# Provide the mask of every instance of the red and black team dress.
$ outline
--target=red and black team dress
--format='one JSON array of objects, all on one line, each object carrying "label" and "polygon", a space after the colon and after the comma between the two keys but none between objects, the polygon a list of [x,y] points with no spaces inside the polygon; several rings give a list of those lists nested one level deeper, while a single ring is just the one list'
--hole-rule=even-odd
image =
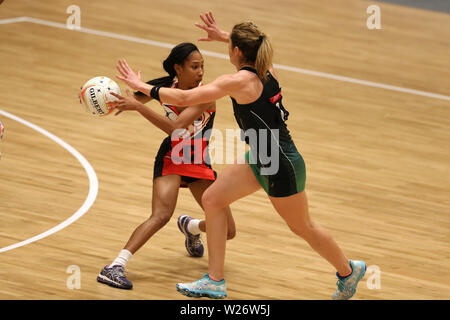
[{"label": "red and black team dress", "polygon": [[[215,110],[205,110],[202,115],[187,128],[164,139],[155,158],[154,169],[154,179],[161,176],[170,175],[178,175],[182,177],[180,187],[186,187],[191,183],[198,180],[215,180],[217,175],[215,171],[211,168],[208,147],[215,114]],[[173,121],[177,119],[180,114],[175,106],[162,103],[167,118]],[[173,81],[171,88],[177,88],[178,81]]]}]

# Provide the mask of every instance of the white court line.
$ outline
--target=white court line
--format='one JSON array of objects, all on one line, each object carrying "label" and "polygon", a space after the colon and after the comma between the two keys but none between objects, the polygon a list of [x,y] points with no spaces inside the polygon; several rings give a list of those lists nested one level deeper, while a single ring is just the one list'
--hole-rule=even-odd
[{"label": "white court line", "polygon": [[[346,82],[378,88],[426,97],[450,101],[450,96],[412,89],[395,86],[386,84],[363,80],[332,74],[316,71],[279,64],[274,64],[275,68],[302,74],[336,80]],[[81,27],[80,29],[70,30],[101,36],[138,43],[171,49],[176,45],[145,39],[108,32]],[[0,24],[6,24],[20,22],[28,22],[68,30],[66,24],[49,21],[25,16],[16,18],[6,19],[0,20]],[[228,60],[229,56],[225,54],[222,54],[210,51],[202,50],[202,54]]]},{"label": "white court line", "polygon": [[89,163],[78,151],[56,136],[41,128],[40,127],[14,115],[0,109],[0,114],[25,125],[51,139],[71,153],[81,164],[84,168],[88,176],[90,185],[88,196],[83,204],[71,217],[54,227],[38,235],[23,241],[0,249],[0,253],[4,252],[26,245],[44,238],[65,228],[83,216],[90,208],[95,201],[98,193],[98,180],[95,171]]}]

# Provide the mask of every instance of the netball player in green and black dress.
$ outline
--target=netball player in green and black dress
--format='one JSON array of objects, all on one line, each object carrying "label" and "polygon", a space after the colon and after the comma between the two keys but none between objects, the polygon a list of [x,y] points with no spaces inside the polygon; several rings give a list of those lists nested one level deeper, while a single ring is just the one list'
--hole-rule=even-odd
[{"label": "netball player in green and black dress", "polygon": [[[230,61],[237,69],[237,73],[220,76],[210,84],[189,90],[178,90],[152,86],[140,81],[132,69],[123,60],[119,65],[120,79],[124,81],[132,88],[167,103],[178,105],[187,105],[216,100],[227,95],[231,96],[236,119],[250,145],[250,151],[245,155],[246,163],[239,162],[228,166],[219,174],[217,180],[203,193],[202,202],[206,217],[206,226],[209,260],[208,273],[200,280],[190,283],[180,283],[176,286],[178,291],[187,296],[198,297],[223,298],[227,296],[224,273],[227,221],[224,209],[233,202],[258,190],[263,187],[275,209],[286,222],[293,232],[307,241],[311,247],[336,268],[338,277],[337,288],[332,299],[350,299],[354,294],[358,283],[365,273],[366,266],[363,261],[348,260],[337,244],[326,230],[310,219],[305,189],[305,165],[290,136],[285,123],[287,113],[282,104],[281,91],[272,66],[273,51],[269,39],[255,24],[248,22],[236,24],[230,34],[218,28],[213,16],[209,13],[201,17],[205,25],[196,24],[208,33],[208,37],[200,39],[206,41],[216,40],[228,43]],[[114,95],[120,99],[116,104],[118,108],[126,108],[132,101],[119,95]],[[269,158],[260,146],[260,142],[265,142],[271,152]],[[259,136],[255,139],[251,132],[266,132],[266,140]],[[276,168],[274,173],[272,165]]]}]

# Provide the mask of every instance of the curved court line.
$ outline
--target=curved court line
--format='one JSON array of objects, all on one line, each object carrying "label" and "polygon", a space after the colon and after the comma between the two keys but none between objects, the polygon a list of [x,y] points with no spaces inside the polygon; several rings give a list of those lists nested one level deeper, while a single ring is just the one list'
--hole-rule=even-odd
[{"label": "curved court line", "polygon": [[98,193],[98,180],[95,171],[89,163],[78,151],[56,136],[41,128],[40,127],[14,115],[0,109],[0,115],[3,115],[24,125],[27,126],[49,138],[70,152],[81,164],[87,173],[90,185],[88,196],[83,204],[71,217],[54,227],[38,235],[23,241],[0,249],[0,253],[4,252],[26,245],[44,238],[65,228],[83,216],[89,209],[95,201]]},{"label": "curved court line", "polygon": [[[346,82],[378,88],[426,97],[450,101],[450,96],[423,91],[375,82],[369,81],[317,71],[278,64],[274,64],[275,68],[292,72]],[[0,19],[0,24],[6,24],[22,22],[27,22],[63,29],[107,37],[115,39],[133,42],[171,49],[176,45],[167,43],[145,39],[92,29],[82,27],[74,30],[68,29],[66,24],[49,21],[30,17],[23,16],[21,17],[6,19]],[[203,55],[229,60],[229,56],[228,55],[205,50],[201,50]]]}]

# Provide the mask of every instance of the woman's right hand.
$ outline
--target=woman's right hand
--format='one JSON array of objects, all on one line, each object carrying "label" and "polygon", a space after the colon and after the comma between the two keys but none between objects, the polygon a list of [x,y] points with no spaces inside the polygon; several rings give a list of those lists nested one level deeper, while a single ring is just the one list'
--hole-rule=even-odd
[{"label": "woman's right hand", "polygon": [[199,41],[214,41],[228,42],[229,40],[229,33],[222,30],[218,27],[216,23],[212,13],[210,12],[204,15],[200,15],[200,17],[204,23],[206,25],[204,25],[197,23],[195,25],[200,28],[206,31],[208,35],[208,37],[199,38]]},{"label": "woman's right hand", "polygon": [[118,112],[114,115],[118,116],[121,112],[125,111],[138,110],[143,104],[138,101],[129,90],[130,89],[126,89],[126,96],[122,96],[114,92],[109,93],[118,99],[107,102],[108,106],[117,109]]}]

